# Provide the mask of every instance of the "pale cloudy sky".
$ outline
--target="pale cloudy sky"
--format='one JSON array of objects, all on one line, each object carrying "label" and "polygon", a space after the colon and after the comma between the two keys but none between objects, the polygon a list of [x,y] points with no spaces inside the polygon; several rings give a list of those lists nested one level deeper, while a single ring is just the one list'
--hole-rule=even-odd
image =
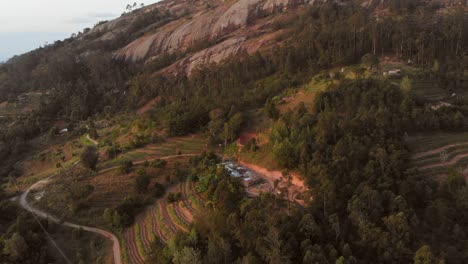
[{"label": "pale cloudy sky", "polygon": [[[134,0],[0,0],[0,62],[5,60],[15,55],[23,53],[43,45],[46,41],[50,43],[56,40],[68,37],[73,33],[80,31],[84,28],[91,27],[98,22],[104,20],[108,20],[120,16],[127,4],[135,2]],[[135,1],[147,5],[158,1],[154,0],[143,1]]]}]

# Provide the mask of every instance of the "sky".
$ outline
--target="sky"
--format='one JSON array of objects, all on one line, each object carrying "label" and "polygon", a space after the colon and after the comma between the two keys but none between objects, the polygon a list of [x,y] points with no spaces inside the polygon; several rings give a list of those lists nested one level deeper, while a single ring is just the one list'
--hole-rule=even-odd
[{"label": "sky", "polygon": [[[0,0],[0,62],[5,61],[12,56],[24,53],[39,47],[47,42],[52,43],[56,40],[68,38],[73,33],[80,31],[84,28],[91,27],[101,20],[108,20],[120,16],[125,9],[127,4],[135,2],[134,0],[12,0]],[[150,4],[158,1],[152,0],[150,1],[136,1],[140,3]]]}]

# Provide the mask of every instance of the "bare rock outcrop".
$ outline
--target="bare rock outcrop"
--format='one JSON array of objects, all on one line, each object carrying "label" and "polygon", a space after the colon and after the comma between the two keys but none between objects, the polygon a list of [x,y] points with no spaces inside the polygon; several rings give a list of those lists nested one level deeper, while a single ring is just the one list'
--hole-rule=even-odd
[{"label": "bare rock outcrop", "polygon": [[116,57],[127,60],[136,61],[156,58],[160,55],[166,53],[184,52],[186,49],[195,44],[204,41],[218,41],[224,38],[224,41],[209,48],[192,55],[184,61],[191,63],[187,68],[189,72],[200,63],[209,62],[217,62],[239,51],[246,50],[243,44],[247,39],[246,30],[241,30],[255,25],[256,21],[275,12],[283,11],[284,8],[290,5],[297,5],[304,2],[294,0],[239,0],[235,1],[227,1],[223,2],[215,1],[211,2],[211,7],[204,10],[199,10],[195,13],[172,22],[158,29],[154,32],[136,40],[120,50],[116,52]]}]

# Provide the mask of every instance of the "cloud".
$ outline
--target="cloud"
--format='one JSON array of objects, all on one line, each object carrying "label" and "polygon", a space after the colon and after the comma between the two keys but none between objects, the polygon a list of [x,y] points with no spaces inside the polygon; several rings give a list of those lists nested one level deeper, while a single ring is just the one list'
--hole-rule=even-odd
[{"label": "cloud", "polygon": [[101,12],[97,13],[89,13],[79,17],[74,17],[67,20],[66,19],[66,23],[71,24],[77,25],[86,24],[91,24],[99,22],[100,20],[107,19],[115,18],[119,16],[118,14],[110,12]]}]

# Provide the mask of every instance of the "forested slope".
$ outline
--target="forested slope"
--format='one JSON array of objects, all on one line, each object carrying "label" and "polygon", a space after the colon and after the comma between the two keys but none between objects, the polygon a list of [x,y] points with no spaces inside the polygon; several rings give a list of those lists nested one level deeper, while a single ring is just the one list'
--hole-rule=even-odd
[{"label": "forested slope", "polygon": [[[268,149],[281,169],[298,171],[308,184],[312,201],[302,208],[270,194],[247,200],[237,182],[216,169],[215,160],[204,154],[192,164],[194,177],[213,184],[205,194],[212,205],[206,214],[196,216],[190,235],[180,235],[166,244],[156,242],[150,255],[155,263],[229,263],[237,261],[248,263],[435,263],[467,263],[468,189],[462,176],[456,173],[439,182],[423,176],[410,166],[410,154],[407,142],[408,134],[434,131],[457,132],[467,129],[468,103],[463,96],[467,88],[468,17],[465,4],[425,1],[316,2],[305,4],[296,2],[268,1],[273,8],[261,1],[224,1],[212,1],[165,1],[98,25],[70,38],[13,58],[0,66],[0,101],[15,104],[28,92],[41,94],[37,109],[0,119],[0,178],[4,184],[23,174],[17,162],[34,152],[38,142],[47,141],[46,135],[54,136],[59,123],[65,123],[74,137],[97,132],[88,120],[110,119],[126,112],[130,116],[149,101],[153,102],[148,111],[138,117],[148,133],[134,136],[138,141],[203,132],[211,146],[232,146],[247,120],[246,112],[253,109],[263,109],[272,125],[268,132]],[[292,111],[278,112],[279,96],[307,85],[314,76],[321,76],[325,87],[307,108],[302,103]],[[403,80],[383,75],[378,60],[390,57],[414,68]],[[416,89],[419,83],[448,95],[452,107],[433,109],[433,104],[441,103],[437,96],[428,99],[429,89]],[[201,35],[183,34],[187,28],[196,29],[204,21],[200,17],[207,19],[220,30]],[[222,46],[240,37],[237,48]],[[248,10],[239,20],[234,14],[236,10]],[[220,26],[214,22],[222,18],[229,22]],[[346,68],[352,69],[352,79],[343,72]],[[148,46],[143,52],[139,45]]]}]

